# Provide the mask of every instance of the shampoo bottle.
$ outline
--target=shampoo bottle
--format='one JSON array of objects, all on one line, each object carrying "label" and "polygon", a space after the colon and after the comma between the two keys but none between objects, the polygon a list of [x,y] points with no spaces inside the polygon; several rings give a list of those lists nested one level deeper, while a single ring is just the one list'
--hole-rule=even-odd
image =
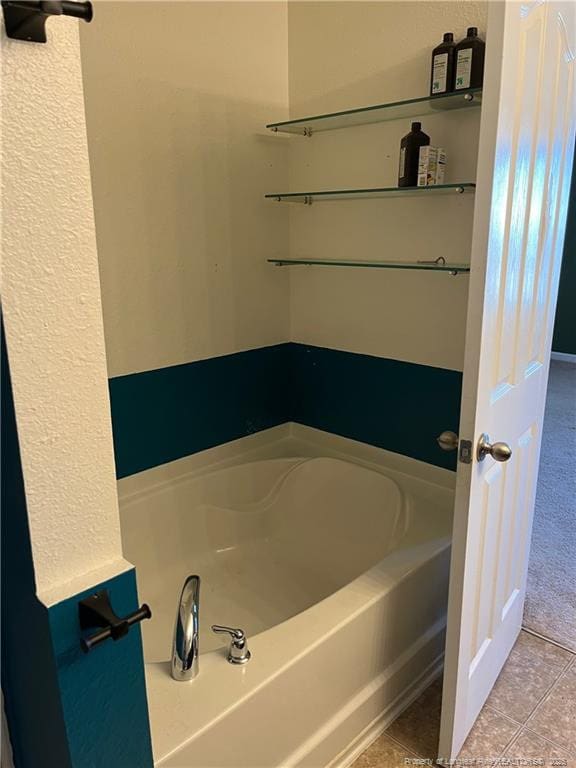
[{"label": "shampoo bottle", "polygon": [[454,91],[463,90],[473,88],[478,88],[482,86],[484,65],[485,43],[478,36],[478,31],[476,27],[470,27],[467,31],[467,36],[456,45],[455,50],[455,80]]},{"label": "shampoo bottle", "polygon": [[407,135],[402,138],[400,148],[399,171],[398,187],[416,187],[418,179],[419,151],[421,146],[426,146],[430,144],[430,138],[422,131],[420,122],[413,122],[411,126],[411,130]]},{"label": "shampoo bottle", "polygon": [[455,45],[453,41],[453,33],[449,32],[443,34],[443,42],[434,49],[432,53],[432,62],[430,88],[430,96],[447,93],[453,90],[454,84],[454,55]]}]

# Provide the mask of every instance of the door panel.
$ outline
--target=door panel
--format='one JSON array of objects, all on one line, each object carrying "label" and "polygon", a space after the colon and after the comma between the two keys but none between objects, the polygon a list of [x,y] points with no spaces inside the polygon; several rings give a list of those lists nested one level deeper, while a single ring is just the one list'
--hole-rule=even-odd
[{"label": "door panel", "polygon": [[487,54],[478,165],[460,435],[475,445],[483,432],[510,445],[513,456],[504,464],[491,458],[458,466],[442,717],[439,755],[446,759],[456,757],[518,635],[522,619],[553,322],[566,218],[576,118],[574,83],[574,51],[576,47],[576,2],[511,2],[490,4]]}]

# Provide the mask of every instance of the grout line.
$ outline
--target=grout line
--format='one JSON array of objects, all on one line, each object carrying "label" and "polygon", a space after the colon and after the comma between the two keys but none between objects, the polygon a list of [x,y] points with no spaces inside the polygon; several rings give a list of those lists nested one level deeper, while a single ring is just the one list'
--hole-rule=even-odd
[{"label": "grout line", "polygon": [[544,736],[538,732],[527,726],[525,726],[523,730],[526,730],[537,737],[543,740],[549,744],[569,754],[569,750],[563,745],[548,738]]},{"label": "grout line", "polygon": [[510,721],[514,724],[522,727],[524,725],[520,721],[516,720],[509,715],[499,710],[491,704],[485,704],[482,709],[481,712],[485,709],[491,710],[496,713],[500,716]]},{"label": "grout line", "polygon": [[[576,654],[571,650],[532,631],[522,627],[523,630],[565,650],[569,651],[574,658],[569,660],[565,666],[558,670],[558,676],[548,687],[527,716],[526,720],[522,722],[513,718],[493,705],[485,704],[481,711],[486,709],[491,710],[515,725],[517,729],[503,747],[499,754],[495,756],[494,766],[501,764],[501,760],[505,757],[505,752],[520,736],[524,729],[570,755],[572,753],[564,746],[547,738],[531,728],[528,724],[537,709],[549,695],[566,671],[572,666],[576,666]],[[393,742],[408,752],[418,757],[433,760],[436,765],[436,758],[431,758],[427,755],[419,747],[416,749],[405,744],[396,737],[390,735],[386,729],[383,733]],[[553,668],[557,665],[552,665],[542,662],[548,667]]]},{"label": "grout line", "polygon": [[554,744],[565,751],[571,752],[570,750],[560,744],[552,741],[543,736],[529,725],[530,722],[536,713],[536,711],[550,696],[553,690],[560,682],[566,673],[574,666],[576,666],[576,660],[571,660],[561,673],[554,683],[537,705],[531,713],[526,721],[525,726],[526,728],[542,738]]},{"label": "grout line", "polygon": [[527,633],[537,637],[551,644],[576,656],[576,652],[575,651],[560,643],[537,632],[523,625],[522,625],[521,629]]},{"label": "grout line", "polygon": [[576,666],[576,655],[574,653],[575,659],[570,659],[567,665],[561,670],[556,678],[535,705],[524,722],[516,720],[500,710],[493,705],[485,705],[484,708],[491,709],[520,727],[516,733],[508,743],[499,757],[504,756],[504,752],[519,736],[522,730],[525,729],[565,752],[570,753],[570,751],[564,746],[547,738],[532,728],[529,724],[536,711],[540,706],[549,696],[560,680],[571,666]]},{"label": "grout line", "polygon": [[[545,691],[530,711],[523,723],[522,721],[516,720],[509,715],[502,711],[492,704],[489,706],[494,710],[516,723],[524,727],[533,715],[539,706],[552,690],[563,674],[568,669],[569,665],[568,665],[563,668],[558,670],[558,674],[552,683],[547,687]],[[547,664],[545,665],[551,669],[555,668]]]},{"label": "grout line", "polygon": [[414,757],[420,758],[423,756],[412,748],[407,746],[401,742],[396,738],[389,735],[387,731],[384,731],[382,735],[384,735],[391,741]]},{"label": "grout line", "polygon": [[[522,730],[522,724],[505,714],[496,709],[492,706],[488,706],[485,704],[481,710],[480,714],[485,710],[491,710],[499,716],[511,722],[515,726],[517,727],[515,731],[504,745],[497,755],[494,755],[494,761],[489,764],[494,767],[501,765],[502,760],[505,756],[505,752],[518,737]],[[478,718],[477,720],[470,733],[472,733],[472,731],[478,721]]]},{"label": "grout line", "polygon": [[[556,685],[560,680],[564,673],[563,671],[562,673],[538,703],[537,705],[532,711],[526,721],[525,726],[532,730],[528,724],[536,713],[537,710],[549,697]],[[536,731],[532,731],[536,733]]]},{"label": "grout line", "polygon": [[[481,713],[486,710],[491,710],[499,716],[511,722],[517,728],[514,732],[498,753],[499,754],[489,755],[490,763],[487,763],[493,768],[502,764],[502,760],[505,756],[505,752],[518,737],[522,730],[522,724],[516,721],[492,707],[485,704],[481,711]],[[463,766],[469,765],[468,760],[475,760],[488,759],[485,757],[481,758],[473,754],[471,757],[461,758]],[[469,735],[471,734],[478,721],[478,719],[471,730]],[[458,762],[454,765],[458,768]],[[456,760],[457,762],[460,758],[458,756]],[[445,768],[445,766],[441,766],[441,768]]]},{"label": "grout line", "polygon": [[436,758],[433,758],[426,754],[423,749],[420,749],[419,745],[410,747],[405,744],[396,737],[391,736],[387,731],[384,731],[387,737],[394,742],[404,750],[408,751],[416,757],[423,759],[430,759],[435,761]]},{"label": "grout line", "polygon": [[503,717],[509,721],[513,724],[519,727],[519,729],[524,728],[525,724],[513,718],[509,715],[502,711],[498,709],[493,705],[484,704],[483,709],[482,707],[481,713],[485,709],[491,710],[497,714],[501,717]]},{"label": "grout line", "polygon": [[522,727],[518,729],[518,730],[514,735],[503,751],[501,756],[503,757],[507,756],[505,754],[507,750],[513,746],[517,741],[520,737],[524,728]]},{"label": "grout line", "polygon": [[[520,726],[514,734],[510,738],[501,751],[497,757],[499,763],[505,756],[505,754],[508,749],[517,739],[520,735],[522,731],[522,726]],[[512,721],[516,724],[516,721]]]}]

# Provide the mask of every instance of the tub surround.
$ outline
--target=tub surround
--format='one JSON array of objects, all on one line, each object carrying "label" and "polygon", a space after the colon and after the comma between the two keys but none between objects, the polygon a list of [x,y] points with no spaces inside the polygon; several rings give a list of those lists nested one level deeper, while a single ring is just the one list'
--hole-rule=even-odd
[{"label": "tub surround", "polygon": [[384,358],[294,343],[286,343],[170,367],[113,378],[109,381],[117,473],[121,478],[284,423],[294,422],[353,439],[441,467],[455,469],[455,456],[441,451],[436,444],[436,436],[446,429],[457,431],[459,419],[461,372]]}]

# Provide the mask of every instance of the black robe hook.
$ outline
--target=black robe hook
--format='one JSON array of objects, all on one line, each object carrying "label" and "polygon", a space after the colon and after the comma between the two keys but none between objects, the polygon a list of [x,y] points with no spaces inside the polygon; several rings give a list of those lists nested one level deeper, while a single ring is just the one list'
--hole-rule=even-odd
[{"label": "black robe hook", "polygon": [[81,647],[84,652],[89,652],[93,647],[110,638],[117,640],[122,638],[128,633],[130,626],[145,619],[151,618],[151,612],[148,605],[143,604],[141,608],[124,618],[118,617],[112,608],[107,590],[102,590],[79,602],[79,621],[81,630],[87,630],[100,626],[100,631],[88,637],[81,637]]},{"label": "black robe hook", "polygon": [[45,26],[46,20],[50,15],[62,15],[76,17],[90,23],[93,17],[93,8],[91,2],[74,2],[70,0],[2,0],[6,33],[9,38],[34,42],[47,43]]}]

